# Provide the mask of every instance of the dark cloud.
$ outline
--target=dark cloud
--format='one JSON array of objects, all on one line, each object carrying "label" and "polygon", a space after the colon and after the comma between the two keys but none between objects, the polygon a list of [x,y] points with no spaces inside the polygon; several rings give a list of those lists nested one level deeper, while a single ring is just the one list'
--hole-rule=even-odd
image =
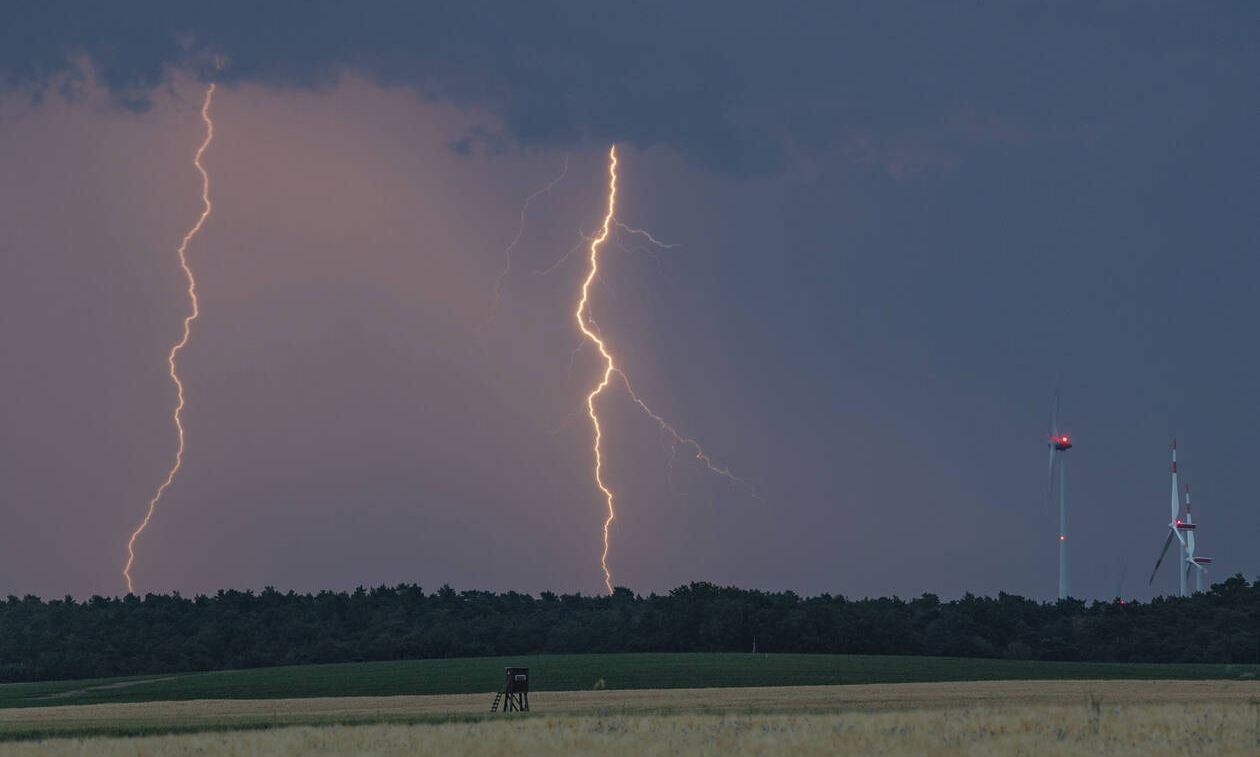
[{"label": "dark cloud", "polygon": [[[202,3],[43,3],[0,6],[0,256],[0,387],[0,464],[0,593],[118,591],[121,547],[170,457],[172,391],[163,360],[187,306],[173,248],[198,208],[191,152],[202,136],[195,77],[220,81],[211,165],[216,210],[192,251],[206,308],[183,359],[190,385],[188,462],[142,551],[144,586],[192,590],[272,584],[307,589],[404,580],[493,588],[597,591],[603,504],[591,482],[582,389],[596,373],[591,351],[575,355],[572,307],[581,257],[538,277],[602,217],[607,141],[624,142],[619,210],[625,222],[684,245],[649,257],[610,246],[595,315],[647,399],[766,496],[757,503],[683,465],[670,470],[655,429],[621,398],[609,397],[609,473],[622,497],[613,554],[619,582],[650,592],[695,579],[849,594],[1055,591],[1056,522],[1043,516],[1047,400],[1056,383],[1064,390],[1063,425],[1077,437],[1072,466],[1074,588],[1089,598],[1167,590],[1172,573],[1138,586],[1167,530],[1167,441],[1176,432],[1214,576],[1258,572],[1260,516],[1252,501],[1259,353],[1249,331],[1260,318],[1258,28],[1255,3],[813,3]],[[495,328],[477,340],[523,201],[572,158],[568,178],[532,207]]]},{"label": "dark cloud", "polygon": [[[497,2],[352,4],[335,2],[127,3],[43,2],[8,4],[0,17],[0,68],[11,83],[38,92],[90,62],[121,106],[140,109],[173,68],[228,82],[253,81],[288,87],[320,87],[351,71],[382,84],[412,87],[425,97],[487,108],[496,119],[458,146],[569,145],[587,139],[673,147],[701,165],[732,173],[763,173],[780,165],[786,148],[818,148],[841,144],[849,130],[876,131],[887,137],[968,119],[974,136],[987,135],[998,121],[1026,129],[1099,120],[1124,107],[1148,112],[1170,98],[1185,98],[1204,74],[1231,82],[1239,97],[1253,84],[1260,13],[1253,3],[1217,4],[1209,14],[1190,3],[1082,3],[978,5],[938,3],[637,3]],[[942,162],[918,145],[919,157],[896,157],[893,163]]]}]

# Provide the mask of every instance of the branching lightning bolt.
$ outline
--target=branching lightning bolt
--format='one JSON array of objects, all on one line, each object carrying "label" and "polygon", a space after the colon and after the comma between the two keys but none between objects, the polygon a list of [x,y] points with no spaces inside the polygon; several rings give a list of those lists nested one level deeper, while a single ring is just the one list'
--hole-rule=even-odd
[{"label": "branching lightning bolt", "polygon": [[212,210],[209,194],[209,176],[201,161],[214,136],[214,128],[209,112],[215,89],[213,82],[207,89],[201,111],[201,116],[206,128],[206,136],[196,152],[193,163],[202,180],[202,211],[196,222],[184,236],[177,250],[180,265],[187,280],[187,291],[191,306],[189,314],[184,318],[182,336],[169,351],[167,359],[169,375],[177,390],[177,401],[173,414],[173,422],[177,432],[178,441],[174,463],[149,502],[145,516],[130,536],[127,546],[128,556],[123,572],[129,594],[135,589],[131,572],[135,557],[134,547],[138,538],[150,523],[160,499],[173,482],[181,467],[185,448],[185,431],[182,420],[182,412],[185,406],[184,386],[178,374],[176,357],[189,341],[192,322],[199,317],[199,303],[196,290],[196,281],[187,259],[187,247],[206,222]]},{"label": "branching lightning bolt", "polygon": [[609,189],[607,210],[599,233],[589,240],[589,269],[581,287],[575,315],[579,330],[585,339],[596,346],[604,362],[604,368],[600,380],[587,396],[586,405],[593,429],[594,481],[606,500],[607,513],[603,526],[603,545],[601,563],[606,589],[611,593],[613,589],[611,572],[608,566],[611,527],[616,518],[615,495],[603,477],[602,429],[595,401],[610,384],[614,376],[620,378],[632,401],[657,424],[659,430],[672,439],[672,452],[676,453],[678,446],[693,448],[695,459],[711,471],[745,488],[756,498],[756,492],[748,484],[725,468],[716,465],[697,441],[679,433],[674,426],[657,413],[640,398],[623,370],[619,368],[590,312],[590,287],[599,275],[599,249],[610,236],[612,226],[616,225],[631,233],[644,235],[655,245],[661,247],[673,246],[659,241],[646,232],[628,227],[615,220],[617,185],[617,158],[615,144],[609,150]]},{"label": "branching lightning bolt", "polygon": [[[583,247],[591,242],[593,238],[579,230],[578,235],[578,241],[558,259],[544,269],[534,270],[537,275],[548,276],[565,263]],[[651,245],[660,249],[672,249],[682,246],[678,243],[662,242],[645,230],[628,226],[614,218],[613,223],[617,228],[632,235],[637,235],[645,237]]]},{"label": "branching lightning bolt", "polygon": [[694,453],[694,459],[711,472],[744,489],[755,498],[759,497],[756,490],[747,482],[735,475],[728,469],[713,462],[697,440],[683,435],[673,426],[643,401],[632,386],[627,376],[620,370],[616,370],[622,380],[632,401],[650,418],[656,423],[660,431],[671,439],[671,462],[679,446],[690,447]]},{"label": "branching lightning bolt", "polygon": [[594,433],[593,449],[594,453],[594,480],[604,496],[607,504],[607,515],[603,527],[603,551],[601,555],[601,565],[607,590],[612,593],[612,577],[607,564],[610,528],[616,517],[614,495],[603,479],[602,440],[602,431],[595,405],[595,400],[609,384],[616,369],[614,358],[597,332],[591,329],[589,322],[589,289],[598,274],[599,247],[608,237],[615,210],[617,167],[615,144],[609,150],[609,187],[608,208],[599,234],[590,241],[589,252],[590,269],[581,287],[581,295],[574,315],[579,329],[585,338],[596,345],[604,361],[605,367],[600,381],[587,396],[587,410],[592,422]]},{"label": "branching lightning bolt", "polygon": [[518,228],[514,237],[502,253],[503,261],[503,266],[496,279],[494,290],[494,297],[491,311],[484,326],[482,331],[488,330],[495,318],[501,301],[504,283],[511,272],[513,253],[524,235],[527,212],[532,202],[538,197],[551,192],[557,184],[566,177],[569,166],[569,157],[565,155],[562,171],[547,184],[527,196],[520,210]]},{"label": "branching lightning bolt", "polygon": [[620,229],[630,234],[642,236],[646,238],[652,245],[662,249],[670,249],[682,246],[678,243],[671,243],[663,242],[654,237],[651,233],[643,229],[631,227],[619,221],[615,221],[615,225]]},{"label": "branching lightning bolt", "polygon": [[577,253],[583,246],[589,244],[594,238],[585,234],[579,228],[578,235],[578,241],[563,255],[545,269],[538,269],[534,271],[536,275],[544,276],[548,276],[567,261],[571,257]]}]

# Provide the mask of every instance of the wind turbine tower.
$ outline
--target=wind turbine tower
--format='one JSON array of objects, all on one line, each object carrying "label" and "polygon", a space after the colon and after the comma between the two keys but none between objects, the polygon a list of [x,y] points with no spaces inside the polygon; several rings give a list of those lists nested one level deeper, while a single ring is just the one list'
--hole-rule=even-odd
[{"label": "wind turbine tower", "polygon": [[1057,467],[1058,475],[1059,514],[1059,570],[1058,596],[1060,600],[1069,598],[1069,565],[1067,539],[1068,523],[1066,453],[1073,446],[1070,435],[1060,432],[1058,425],[1058,397],[1056,396],[1052,411],[1051,426],[1049,444],[1050,450],[1047,493],[1048,501],[1053,498],[1055,487],[1055,473]]},{"label": "wind turbine tower", "polygon": [[[1181,506],[1179,495],[1177,459],[1177,444],[1174,438],[1172,445],[1171,480],[1170,519],[1168,524],[1169,532],[1151,575],[1149,583],[1153,583],[1154,578],[1174,539],[1177,539],[1180,556],[1178,560],[1179,596],[1187,596],[1188,575],[1192,564],[1202,570],[1207,569],[1197,561],[1193,554],[1194,532],[1195,527],[1189,515],[1184,519],[1180,516]],[[1187,490],[1187,511],[1189,503],[1189,496]]]},{"label": "wind turbine tower", "polygon": [[1186,545],[1185,564],[1182,570],[1183,575],[1182,584],[1188,583],[1188,574],[1193,570],[1195,574],[1195,593],[1204,591],[1204,577],[1207,572],[1207,565],[1211,564],[1212,558],[1196,556],[1196,526],[1193,522],[1191,505],[1190,488],[1188,483],[1185,488],[1185,509]]}]

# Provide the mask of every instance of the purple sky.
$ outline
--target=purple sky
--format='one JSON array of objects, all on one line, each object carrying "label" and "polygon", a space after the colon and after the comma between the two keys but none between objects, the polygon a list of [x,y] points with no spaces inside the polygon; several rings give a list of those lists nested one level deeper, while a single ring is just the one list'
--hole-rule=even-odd
[{"label": "purple sky", "polygon": [[[1119,44],[1085,34],[995,46],[1000,24],[967,32],[985,43],[933,47],[956,67],[852,65],[852,51],[800,53],[801,79],[785,87],[774,54],[821,43],[800,19],[766,27],[761,52],[737,56],[743,21],[718,21],[707,44],[734,57],[715,70],[667,37],[660,66],[634,52],[637,67],[578,81],[581,63],[541,58],[518,88],[511,59],[478,68],[444,47],[443,65],[357,58],[353,44],[335,61],[296,49],[280,63],[225,35],[201,54],[154,53],[158,74],[123,66],[106,43],[76,42],[63,66],[20,51],[0,55],[0,167],[0,594],[119,594],[126,541],[175,451],[165,358],[187,306],[175,248],[200,208],[192,155],[202,135],[198,111],[207,76],[221,80],[213,109],[217,137],[205,157],[215,210],[189,250],[204,308],[179,363],[188,393],[186,463],[137,547],[137,590],[194,592],[271,585],[302,590],[403,582],[439,587],[600,592],[602,501],[591,479],[591,438],[582,403],[601,366],[590,348],[580,353],[572,311],[586,261],[581,254],[539,276],[602,220],[608,142],[620,145],[619,219],[680,246],[657,251],[622,233],[609,240],[592,312],[643,398],[761,493],[758,499],[680,458],[671,471],[656,428],[615,389],[603,399],[608,477],[620,500],[610,559],[615,582],[647,593],[695,580],[850,595],[1015,592],[1048,599],[1056,589],[1056,522],[1045,512],[1045,436],[1051,392],[1063,391],[1063,423],[1078,439],[1070,461],[1074,595],[1149,597],[1146,580],[1166,529],[1168,440],[1180,436],[1183,473],[1195,488],[1201,552],[1218,559],[1212,577],[1260,574],[1252,477],[1256,427],[1258,230],[1256,53],[1217,28],[1137,27]],[[556,176],[568,158],[566,178],[532,203],[498,311],[487,329],[494,287],[524,199]],[[891,37],[922,24],[887,18],[871,25]],[[208,73],[205,56],[222,49],[232,64]],[[1238,24],[1255,29],[1256,14],[1238,5]],[[1163,572],[1153,591],[1171,590],[1175,573]]]}]

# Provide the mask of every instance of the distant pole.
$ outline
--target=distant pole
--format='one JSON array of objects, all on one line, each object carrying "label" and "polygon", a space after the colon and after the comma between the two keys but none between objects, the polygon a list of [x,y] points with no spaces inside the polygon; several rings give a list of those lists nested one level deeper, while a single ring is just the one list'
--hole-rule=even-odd
[{"label": "distant pole", "polygon": [[1060,475],[1060,517],[1059,540],[1059,581],[1058,596],[1060,600],[1067,599],[1069,595],[1069,566],[1067,541],[1068,527],[1066,458],[1065,455],[1059,459]]},{"label": "distant pole", "polygon": [[1179,496],[1180,492],[1178,482],[1177,451],[1177,444],[1174,438],[1172,449],[1171,482],[1171,497],[1172,527],[1177,536],[1180,555],[1180,567],[1178,571],[1179,579],[1179,596],[1183,597],[1187,596],[1187,584],[1186,565],[1188,556],[1186,540],[1181,533],[1179,512],[1181,508]]},{"label": "distant pole", "polygon": [[1047,481],[1046,509],[1049,514],[1053,499],[1055,466],[1058,465],[1059,479],[1059,503],[1060,507],[1058,536],[1059,546],[1059,574],[1058,597],[1061,601],[1070,597],[1069,568],[1067,537],[1068,531],[1067,477],[1066,468],[1066,452],[1073,447],[1071,435],[1060,432],[1058,424],[1059,399],[1056,392],[1052,406],[1049,445],[1050,454]]}]

